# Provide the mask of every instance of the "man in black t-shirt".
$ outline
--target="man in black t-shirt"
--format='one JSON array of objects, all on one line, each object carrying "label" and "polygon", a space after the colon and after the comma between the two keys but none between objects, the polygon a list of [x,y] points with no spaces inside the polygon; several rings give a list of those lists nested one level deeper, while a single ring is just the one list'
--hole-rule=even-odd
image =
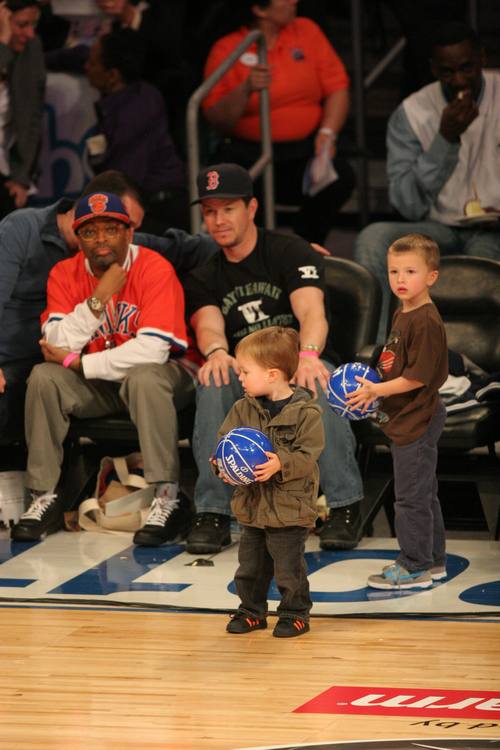
[{"label": "man in black t-shirt", "polygon": [[319,460],[321,486],[329,507],[329,517],[321,532],[320,544],[323,549],[348,549],[356,546],[361,536],[360,501],[362,497],[362,482],[355,456],[355,442],[349,423],[336,415],[329,407],[324,390],[332,365],[319,357],[325,348],[328,332],[324,301],[324,272],[321,258],[304,239],[256,228],[254,219],[258,203],[252,195],[252,181],[247,171],[235,164],[220,164],[205,169],[198,177],[199,198],[207,231],[223,251],[192,272],[185,283],[187,313],[196,336],[198,347],[207,360],[199,371],[196,418],[193,439],[193,450],[199,473],[195,488],[196,520],[187,540],[187,551],[196,554],[217,552],[230,542],[230,500],[233,489],[213,475],[208,461],[215,449],[217,431],[234,402],[244,394],[238,379],[238,367],[233,355],[236,342],[253,331],[273,325],[290,326],[299,331],[301,351],[295,382],[316,392],[323,411],[326,446]]}]

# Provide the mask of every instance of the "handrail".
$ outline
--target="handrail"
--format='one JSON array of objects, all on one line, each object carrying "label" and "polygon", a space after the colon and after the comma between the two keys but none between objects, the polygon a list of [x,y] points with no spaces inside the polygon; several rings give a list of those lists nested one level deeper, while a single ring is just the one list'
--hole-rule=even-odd
[{"label": "handrail", "polygon": [[[258,64],[267,64],[267,52],[264,35],[261,31],[255,30],[250,32],[240,44],[208,78],[195,90],[188,102],[186,118],[188,171],[190,203],[197,198],[197,188],[196,179],[200,169],[198,126],[198,115],[201,102],[215,85],[253,43],[257,41]],[[265,88],[260,91],[260,114],[262,153],[258,160],[249,170],[253,180],[263,172],[264,204],[264,222],[267,229],[274,229],[275,222],[274,188],[269,90]],[[200,231],[201,225],[201,217],[198,205],[191,206],[191,229],[193,233]]]}]

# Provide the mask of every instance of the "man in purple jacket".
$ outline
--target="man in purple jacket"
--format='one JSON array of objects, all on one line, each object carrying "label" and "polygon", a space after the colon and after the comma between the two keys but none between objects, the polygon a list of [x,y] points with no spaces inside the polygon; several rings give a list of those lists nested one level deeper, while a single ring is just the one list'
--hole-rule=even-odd
[{"label": "man in purple jacket", "polygon": [[[96,105],[98,120],[99,134],[87,140],[92,165],[96,171],[111,169],[123,171],[135,180],[146,196],[146,231],[162,231],[169,225],[189,230],[189,207],[184,166],[177,153],[169,131],[163,98],[158,89],[141,79],[144,57],[143,43],[138,33],[129,29],[116,29],[97,40],[92,47],[86,69],[90,83],[99,90],[101,97]],[[149,224],[147,218],[161,216],[162,226]]]}]

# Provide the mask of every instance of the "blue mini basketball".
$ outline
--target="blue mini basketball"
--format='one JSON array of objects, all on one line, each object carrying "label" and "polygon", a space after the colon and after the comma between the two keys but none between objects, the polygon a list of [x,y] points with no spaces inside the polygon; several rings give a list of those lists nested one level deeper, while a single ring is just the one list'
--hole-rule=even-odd
[{"label": "blue mini basketball", "polygon": [[254,470],[256,466],[265,463],[268,459],[264,451],[273,452],[273,447],[266,435],[257,429],[242,427],[231,430],[220,440],[216,449],[215,457],[219,471],[223,471],[231,480],[240,485],[248,485],[255,481]]},{"label": "blue mini basketball", "polygon": [[352,362],[340,366],[330,375],[327,386],[327,399],[333,411],[343,417],[355,421],[364,419],[376,412],[379,406],[379,400],[375,401],[363,412],[359,409],[349,407],[346,401],[346,397],[356,391],[361,387],[361,383],[356,380],[356,376],[362,377],[367,379],[374,383],[381,382],[380,378],[375,370],[368,366],[359,362]]}]

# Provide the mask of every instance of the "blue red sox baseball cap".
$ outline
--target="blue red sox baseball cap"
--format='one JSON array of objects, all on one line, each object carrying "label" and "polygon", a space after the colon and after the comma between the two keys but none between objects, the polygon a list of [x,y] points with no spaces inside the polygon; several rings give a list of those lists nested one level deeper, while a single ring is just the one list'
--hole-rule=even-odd
[{"label": "blue red sox baseball cap", "polygon": [[129,226],[131,225],[131,220],[123,203],[119,197],[113,193],[97,192],[81,198],[76,204],[74,221],[72,227],[74,231],[89,221],[100,218],[110,218],[121,222]]},{"label": "blue red sox baseball cap", "polygon": [[209,198],[235,199],[249,197],[253,197],[253,185],[252,180],[248,171],[239,165],[232,163],[223,163],[210,166],[200,172],[197,178],[197,184],[199,197],[190,204],[193,205]]}]

